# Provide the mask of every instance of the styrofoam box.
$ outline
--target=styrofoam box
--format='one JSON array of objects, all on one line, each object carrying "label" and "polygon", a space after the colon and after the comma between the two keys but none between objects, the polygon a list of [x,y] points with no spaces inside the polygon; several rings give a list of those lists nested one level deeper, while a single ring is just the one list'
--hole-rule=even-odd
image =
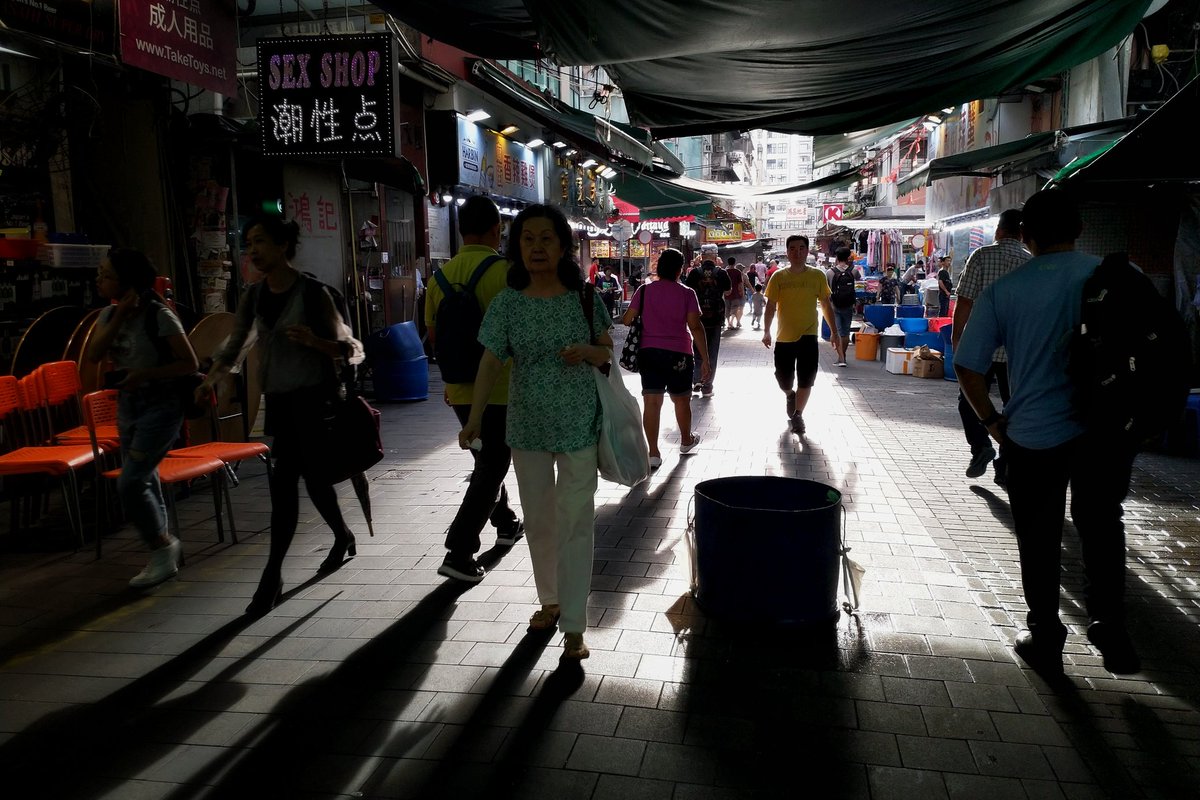
[{"label": "styrofoam box", "polygon": [[911,361],[917,349],[893,348],[888,348],[885,363],[886,370],[890,373],[907,375],[911,375]]}]

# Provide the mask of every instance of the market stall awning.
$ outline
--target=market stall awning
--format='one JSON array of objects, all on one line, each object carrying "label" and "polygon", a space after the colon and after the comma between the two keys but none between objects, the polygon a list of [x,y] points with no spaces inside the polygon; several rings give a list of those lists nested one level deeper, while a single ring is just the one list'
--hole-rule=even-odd
[{"label": "market stall awning", "polygon": [[[767,128],[811,134],[839,134],[889,125],[947,106],[996,95],[1055,74],[1105,52],[1130,34],[1148,9],[1152,0],[960,0],[908,0],[898,4],[873,0],[843,0],[832,14],[830,4],[813,0],[742,0],[736,3],[683,0],[628,0],[618,3],[589,0],[376,0],[377,5],[425,34],[483,56],[498,58],[548,58],[565,65],[602,65],[618,86],[632,121],[660,138],[717,131]],[[900,43],[920,42],[919,53]]]},{"label": "market stall awning", "polygon": [[861,168],[856,166],[801,184],[786,186],[720,183],[709,181],[704,181],[683,176],[668,177],[655,175],[654,179],[712,197],[744,201],[767,200],[781,200],[801,196],[810,195],[851,185],[861,179]]},{"label": "market stall awning", "polygon": [[472,78],[477,85],[522,112],[527,114],[557,134],[572,140],[594,154],[645,167],[654,166],[656,158],[660,166],[674,173],[682,172],[682,165],[672,153],[669,158],[678,164],[679,169],[674,169],[659,150],[670,153],[652,142],[648,132],[622,123],[616,123],[570,107],[538,93],[510,73],[487,61],[479,60],[473,63],[471,69]]},{"label": "market stall awning", "polygon": [[1071,186],[1089,183],[1129,183],[1200,182],[1200,157],[1195,146],[1194,117],[1200,97],[1200,78],[1194,78],[1166,102],[1110,147],[1066,165],[1053,179],[1055,183]]},{"label": "market stall awning", "polygon": [[1134,117],[1066,128],[1061,130],[1035,133],[1014,141],[934,159],[898,183],[898,193],[902,194],[937,180],[957,176],[975,176],[990,177],[1000,170],[1037,162],[1033,165],[1055,170],[1065,161],[1090,154],[1108,147],[1121,138],[1134,125]]},{"label": "market stall awning", "polygon": [[713,207],[711,198],[699,193],[658,180],[625,172],[619,172],[612,180],[613,192],[620,199],[636,207],[641,221],[683,221],[695,216],[708,215]]},{"label": "market stall awning", "polygon": [[634,205],[614,196],[611,198],[616,212],[618,216],[631,222],[636,222],[640,221],[640,210]]},{"label": "market stall awning", "polygon": [[934,226],[922,217],[896,217],[892,218],[866,218],[844,219],[834,223],[829,223],[822,228],[832,229],[843,228],[854,230],[884,230],[917,231],[930,229]]}]

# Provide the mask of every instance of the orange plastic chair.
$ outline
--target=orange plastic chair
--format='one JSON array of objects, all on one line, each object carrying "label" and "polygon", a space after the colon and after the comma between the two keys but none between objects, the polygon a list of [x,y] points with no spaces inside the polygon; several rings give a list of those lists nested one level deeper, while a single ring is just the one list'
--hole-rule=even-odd
[{"label": "orange plastic chair", "polygon": [[272,465],[269,457],[270,451],[268,446],[260,442],[226,442],[220,440],[220,427],[217,415],[217,400],[214,392],[209,409],[209,419],[211,427],[211,441],[201,444],[172,449],[169,454],[172,457],[208,457],[220,459],[227,465],[227,478],[232,487],[236,488],[240,482],[232,465],[255,458],[262,460],[266,466],[269,481],[272,476]]},{"label": "orange plastic chair", "polygon": [[[177,484],[190,482],[209,475],[213,482],[213,495],[218,542],[225,542],[221,503],[224,494],[229,512],[229,520],[232,542],[238,542],[225,476],[225,464],[220,459],[196,457],[174,458],[169,455],[160,462],[158,469],[160,482],[163,487],[168,513],[168,525],[175,537],[182,540],[174,493],[174,488]],[[122,473],[119,468],[103,472],[103,477],[115,480]]]},{"label": "orange plastic chair", "polygon": [[[174,489],[175,484],[188,482],[207,476],[213,476],[213,492],[219,541],[224,542],[224,530],[221,515],[221,498],[225,497],[232,540],[237,543],[236,528],[224,472],[226,468],[224,461],[211,457],[173,458],[171,450],[159,466],[159,481],[167,490],[164,494],[167,503],[170,529],[178,539],[181,530],[175,506]],[[103,424],[116,424],[118,391],[114,390],[102,390],[86,394],[83,399],[83,411],[85,426],[90,432],[99,433]],[[120,474],[120,468],[111,468],[102,473],[104,477],[115,480]],[[98,536],[97,546],[99,554],[100,545]],[[98,436],[95,442],[99,447]]]},{"label": "orange plastic chair", "polygon": [[41,378],[52,434],[58,443],[71,444],[91,443],[94,439],[106,449],[112,450],[119,447],[119,435],[116,422],[115,401],[112,406],[112,415],[102,420],[94,420],[94,431],[86,424],[74,424],[83,421],[82,402],[82,388],[77,364],[71,360],[45,363],[35,371]]},{"label": "orange plastic chair", "polygon": [[[62,487],[69,523],[78,536],[80,545],[84,544],[83,520],[79,502],[79,472],[95,463],[95,451],[91,445],[40,445],[41,426],[36,418],[40,408],[41,394],[38,380],[18,380],[11,376],[1,376],[0,381],[0,423],[4,430],[3,442],[13,444],[12,449],[0,455],[0,477],[43,476],[58,478]],[[14,528],[19,514],[18,506],[13,506]]]}]

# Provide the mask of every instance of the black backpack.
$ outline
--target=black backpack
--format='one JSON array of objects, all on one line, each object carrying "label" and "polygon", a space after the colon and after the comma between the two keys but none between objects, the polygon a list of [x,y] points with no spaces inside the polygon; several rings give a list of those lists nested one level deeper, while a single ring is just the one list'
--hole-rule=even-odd
[{"label": "black backpack", "polygon": [[831,293],[831,303],[838,308],[843,309],[853,306],[856,300],[855,279],[853,268],[843,270],[835,268],[832,280]]},{"label": "black backpack", "polygon": [[[155,348],[160,366],[171,363],[176,359],[168,341],[160,335],[159,316],[161,309],[169,307],[157,292],[150,291],[142,295],[142,300],[146,307],[143,314],[145,332]],[[198,371],[191,374],[163,380],[170,383],[174,392],[180,396],[185,416],[190,419],[196,419],[207,413],[207,407],[194,403],[194,392],[206,376]]]},{"label": "black backpack", "polygon": [[1160,435],[1182,416],[1189,390],[1191,355],[1187,329],[1179,314],[1146,276],[1130,264],[1125,252],[1107,255],[1083,287],[1081,324],[1072,337],[1068,369],[1076,391],[1076,406],[1086,427],[1135,448]]},{"label": "black backpack", "polygon": [[436,311],[436,334],[434,351],[444,382],[457,384],[474,383],[484,349],[477,339],[485,311],[475,293],[477,285],[492,265],[501,260],[501,256],[493,255],[484,259],[476,269],[466,285],[450,283],[442,269],[433,274],[444,295]]}]

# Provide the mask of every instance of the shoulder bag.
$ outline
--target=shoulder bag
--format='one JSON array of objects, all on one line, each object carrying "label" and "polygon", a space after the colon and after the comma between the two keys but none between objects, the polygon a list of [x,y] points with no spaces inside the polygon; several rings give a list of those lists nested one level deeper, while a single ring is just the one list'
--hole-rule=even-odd
[{"label": "shoulder bag", "polygon": [[645,313],[649,284],[647,283],[641,289],[640,306],[638,310],[638,314],[628,327],[628,331],[619,361],[620,366],[631,372],[637,373],[640,369],[638,360],[643,332],[643,318]]},{"label": "shoulder bag", "polygon": [[[625,386],[618,370],[613,370],[610,362],[592,370],[601,409],[601,427],[597,450],[599,475],[604,479],[622,485],[632,487],[647,479],[650,473],[648,446],[642,426],[640,406]],[[590,344],[596,345],[593,316],[594,304],[594,287],[589,286],[580,294],[584,312],[588,322]]]}]

